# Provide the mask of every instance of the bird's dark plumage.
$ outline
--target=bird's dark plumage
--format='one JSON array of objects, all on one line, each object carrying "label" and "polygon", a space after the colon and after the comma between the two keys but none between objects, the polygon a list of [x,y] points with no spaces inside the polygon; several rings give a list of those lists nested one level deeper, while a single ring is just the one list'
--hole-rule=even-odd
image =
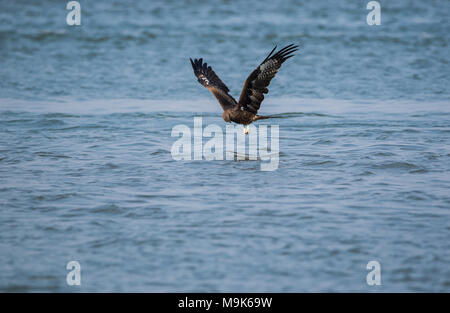
[{"label": "bird's dark plumage", "polygon": [[274,54],[276,47],[272,50],[264,60],[250,75],[245,82],[238,103],[229,93],[229,89],[220,79],[207,63],[203,63],[203,59],[190,59],[195,75],[200,83],[211,91],[221,105],[224,111],[223,118],[226,122],[231,122],[247,125],[256,120],[270,118],[266,116],[259,116],[257,113],[264,98],[264,94],[269,93],[267,88],[283,63],[289,58],[293,56],[293,52],[297,51],[298,46],[291,44],[278,51]]},{"label": "bird's dark plumage", "polygon": [[202,58],[198,60],[196,58],[194,61],[190,59],[194,72],[200,84],[209,89],[219,102],[224,110],[232,109],[237,103],[235,99],[230,95],[228,94],[229,90],[228,88],[220,79],[212,69],[207,63],[203,63]]}]

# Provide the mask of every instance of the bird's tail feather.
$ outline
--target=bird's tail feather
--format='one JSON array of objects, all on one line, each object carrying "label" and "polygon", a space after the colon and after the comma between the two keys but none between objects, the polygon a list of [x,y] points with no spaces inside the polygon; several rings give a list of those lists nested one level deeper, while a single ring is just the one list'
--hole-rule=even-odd
[{"label": "bird's tail feather", "polygon": [[255,115],[254,120],[255,121],[259,120],[272,118],[271,116],[267,116]]}]

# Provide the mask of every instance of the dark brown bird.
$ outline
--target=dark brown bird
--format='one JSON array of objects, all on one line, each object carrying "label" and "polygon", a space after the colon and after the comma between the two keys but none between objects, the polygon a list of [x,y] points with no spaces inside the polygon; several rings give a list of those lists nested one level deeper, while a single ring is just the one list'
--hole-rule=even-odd
[{"label": "dark brown bird", "polygon": [[245,81],[238,103],[229,93],[229,89],[220,79],[207,63],[203,63],[203,59],[190,59],[195,75],[203,86],[209,89],[216,98],[224,110],[222,116],[225,122],[233,122],[244,125],[244,132],[246,135],[249,131],[249,124],[257,120],[271,118],[267,116],[256,115],[264,98],[264,94],[269,93],[267,88],[283,63],[289,58],[293,56],[293,52],[297,51],[298,46],[291,44],[273,54],[277,47],[275,47],[264,60],[250,75]]}]

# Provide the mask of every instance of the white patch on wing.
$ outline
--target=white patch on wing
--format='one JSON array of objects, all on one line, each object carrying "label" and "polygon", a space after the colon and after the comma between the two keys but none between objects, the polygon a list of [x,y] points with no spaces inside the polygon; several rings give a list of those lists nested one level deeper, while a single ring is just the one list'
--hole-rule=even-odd
[{"label": "white patch on wing", "polygon": [[260,71],[263,72],[267,69],[273,66],[276,61],[272,60],[268,60],[270,61],[267,61],[261,65],[260,66]]},{"label": "white patch on wing", "polygon": [[202,74],[198,76],[207,84],[208,86],[209,84],[209,80]]}]

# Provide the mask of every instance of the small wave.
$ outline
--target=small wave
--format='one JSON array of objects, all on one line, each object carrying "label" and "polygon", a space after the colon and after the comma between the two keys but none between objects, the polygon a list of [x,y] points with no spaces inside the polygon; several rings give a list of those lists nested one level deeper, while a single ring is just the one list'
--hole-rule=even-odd
[{"label": "small wave", "polygon": [[104,163],[103,168],[110,169],[116,169],[120,167],[119,165],[112,163],[111,164],[110,162],[105,164]]},{"label": "small wave", "polygon": [[67,35],[67,31],[65,30],[56,31],[50,30],[40,30],[39,32],[35,33],[31,33],[23,34],[22,36],[33,41],[41,42],[44,41],[48,41],[55,40],[53,41],[59,40],[63,40]]},{"label": "small wave", "polygon": [[392,157],[390,156],[394,156],[397,154],[390,152],[376,152],[378,153],[374,153],[373,156],[380,156],[382,157],[387,156]]},{"label": "small wave", "polygon": [[155,155],[155,156],[163,154],[165,154],[169,153],[169,151],[161,149],[159,149],[151,153],[151,155]]},{"label": "small wave", "polygon": [[372,168],[377,169],[413,169],[420,168],[416,165],[411,163],[405,162],[388,162],[386,163],[385,163],[377,165],[373,165]]},{"label": "small wave", "polygon": [[60,131],[65,131],[77,129],[82,128],[78,125],[75,125],[77,126],[73,126],[64,128],[57,129]]},{"label": "small wave", "polygon": [[61,193],[63,194],[49,195],[39,195],[34,197],[34,200],[41,201],[55,201],[62,200],[67,198],[74,197],[78,195],[77,193]]},{"label": "small wave", "polygon": [[336,142],[331,140],[325,139],[321,139],[317,141],[311,144],[314,145],[330,145]]},{"label": "small wave", "polygon": [[150,194],[137,194],[136,197],[141,198],[154,198],[158,197],[158,195]]},{"label": "small wave", "polygon": [[73,117],[77,118],[81,117],[79,115],[64,113],[60,113],[56,112],[54,113],[48,113],[41,115],[45,118],[50,119],[67,118],[73,118]]},{"label": "small wave", "polygon": [[55,118],[49,119],[46,118],[39,120],[34,123],[34,126],[44,127],[60,126],[65,125],[65,122],[59,119],[53,119]]},{"label": "small wave", "polygon": [[16,119],[12,120],[8,120],[0,121],[1,124],[9,125],[10,124],[22,124],[27,123],[33,121],[32,119]]},{"label": "small wave", "polygon": [[405,129],[401,132],[408,133],[420,133],[420,131],[416,129],[408,128],[409,129]]},{"label": "small wave", "polygon": [[71,157],[66,155],[60,154],[58,154],[53,152],[37,151],[39,152],[35,152],[32,154],[42,157],[46,157],[58,159],[61,158],[71,158]]},{"label": "small wave", "polygon": [[374,173],[370,171],[365,171],[361,173],[357,176],[367,176],[374,175]]},{"label": "small wave", "polygon": [[113,204],[107,204],[109,205],[104,205],[93,208],[91,212],[96,213],[115,214],[119,214],[123,213],[123,209]]},{"label": "small wave", "polygon": [[307,162],[303,165],[310,166],[321,166],[325,165],[330,166],[334,165],[338,165],[340,164],[334,161],[328,160],[324,160],[326,161],[313,161]]},{"label": "small wave", "polygon": [[408,173],[415,174],[424,174],[429,172],[428,170],[421,168],[422,169],[413,170]]}]

